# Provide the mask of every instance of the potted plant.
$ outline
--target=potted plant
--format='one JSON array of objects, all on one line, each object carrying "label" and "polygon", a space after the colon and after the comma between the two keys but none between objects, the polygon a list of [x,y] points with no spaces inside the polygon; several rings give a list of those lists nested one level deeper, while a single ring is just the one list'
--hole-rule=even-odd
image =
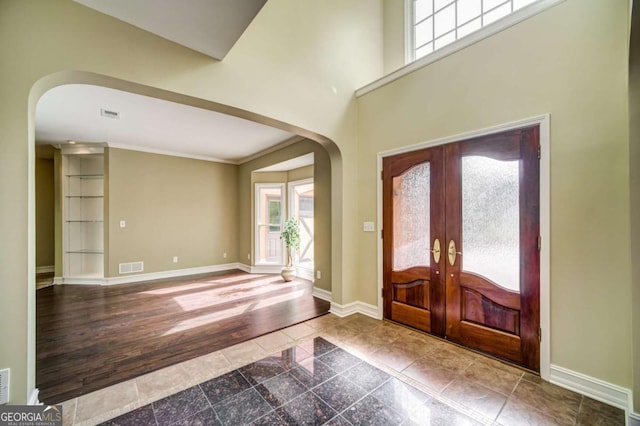
[{"label": "potted plant", "polygon": [[292,250],[298,250],[300,246],[300,238],[298,220],[292,217],[285,221],[280,237],[284,241],[287,255],[287,265],[282,269],[281,274],[285,282],[292,281],[296,275],[295,269],[293,266],[292,256],[293,254]]}]

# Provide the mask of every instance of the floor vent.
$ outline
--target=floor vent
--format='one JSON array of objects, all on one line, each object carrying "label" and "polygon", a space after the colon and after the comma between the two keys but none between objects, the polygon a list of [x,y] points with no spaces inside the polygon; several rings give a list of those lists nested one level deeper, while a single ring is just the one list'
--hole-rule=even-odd
[{"label": "floor vent", "polygon": [[120,274],[124,274],[142,272],[144,271],[143,263],[144,262],[140,261],[138,262],[124,263],[120,263],[119,266],[119,272]]}]

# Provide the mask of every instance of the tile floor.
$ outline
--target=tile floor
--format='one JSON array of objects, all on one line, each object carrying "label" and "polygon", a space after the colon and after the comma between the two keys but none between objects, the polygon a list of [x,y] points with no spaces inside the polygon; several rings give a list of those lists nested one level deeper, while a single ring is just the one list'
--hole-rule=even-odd
[{"label": "tile floor", "polygon": [[625,425],[623,411],[543,381],[537,376],[424,334],[397,325],[356,314],[345,318],[328,315],[216,352],[64,402],[64,425],[127,424],[137,425],[300,424],[355,425],[365,424],[401,425]]}]

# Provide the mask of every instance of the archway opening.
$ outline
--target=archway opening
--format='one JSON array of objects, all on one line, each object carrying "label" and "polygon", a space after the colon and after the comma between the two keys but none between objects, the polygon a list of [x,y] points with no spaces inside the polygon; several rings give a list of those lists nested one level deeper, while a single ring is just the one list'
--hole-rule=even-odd
[{"label": "archway opening", "polygon": [[[319,165],[315,167],[325,188],[323,207],[325,211],[325,220],[319,225],[323,228],[317,234],[321,236],[324,254],[320,254],[320,263],[325,265],[322,277],[321,289],[330,296],[335,277],[339,277],[340,263],[339,258],[333,255],[335,247],[340,241],[333,236],[339,235],[336,224],[342,221],[332,219],[339,217],[341,171],[340,153],[335,144],[322,136],[252,113],[212,102],[93,74],[85,73],[65,72],[50,76],[38,82],[32,90],[30,106],[31,120],[30,135],[37,135],[38,125],[35,112],[38,100],[51,89],[68,84],[82,84],[114,89],[158,99],[241,118],[289,132],[297,136],[254,153],[241,162],[231,163],[231,167],[235,167],[239,176],[243,167],[248,170],[273,161],[280,156],[297,156],[301,151],[314,152],[322,158]],[[103,149],[129,151],[123,147],[109,146],[109,141],[84,141],[77,137],[70,135],[62,143],[58,143],[59,147],[69,149],[81,146],[93,149],[99,142]],[[77,238],[66,235],[61,228],[56,239],[56,260],[55,265],[56,275],[64,273],[65,253],[63,247],[63,240]],[[30,271],[30,305],[31,324],[35,324],[34,304],[35,300],[35,271]],[[30,355],[29,370],[35,387],[35,339],[30,340]],[[110,262],[105,254],[104,269],[104,279],[114,278]],[[234,253],[238,263],[242,263],[243,243],[238,243]],[[36,142],[45,142],[41,145],[51,145],[51,141],[40,141],[32,136],[29,149],[33,153]],[[244,214],[238,211],[237,230],[245,227]],[[35,250],[38,242],[30,231],[31,250]],[[240,189],[242,183],[240,178],[234,183],[240,194],[248,188]],[[98,197],[82,193],[77,197]],[[115,218],[105,218],[105,222],[112,223]],[[239,240],[243,240],[243,232],[238,232]],[[232,253],[223,252],[224,259]],[[64,219],[61,211],[59,223]],[[104,211],[110,212],[109,208],[102,207]],[[32,184],[29,191],[35,191]],[[126,230],[126,220],[122,228]],[[82,209],[91,210],[91,206]],[[149,153],[156,156],[160,153]],[[61,150],[57,155],[63,155]],[[61,180],[64,173],[60,173]]]}]

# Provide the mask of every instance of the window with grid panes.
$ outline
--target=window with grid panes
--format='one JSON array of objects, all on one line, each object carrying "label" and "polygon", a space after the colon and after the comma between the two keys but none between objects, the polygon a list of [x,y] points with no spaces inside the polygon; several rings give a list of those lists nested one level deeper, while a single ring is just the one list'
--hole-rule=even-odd
[{"label": "window with grid panes", "polygon": [[520,9],[539,0],[407,0],[411,18],[410,45],[408,62],[421,58],[445,46],[511,14]]}]

